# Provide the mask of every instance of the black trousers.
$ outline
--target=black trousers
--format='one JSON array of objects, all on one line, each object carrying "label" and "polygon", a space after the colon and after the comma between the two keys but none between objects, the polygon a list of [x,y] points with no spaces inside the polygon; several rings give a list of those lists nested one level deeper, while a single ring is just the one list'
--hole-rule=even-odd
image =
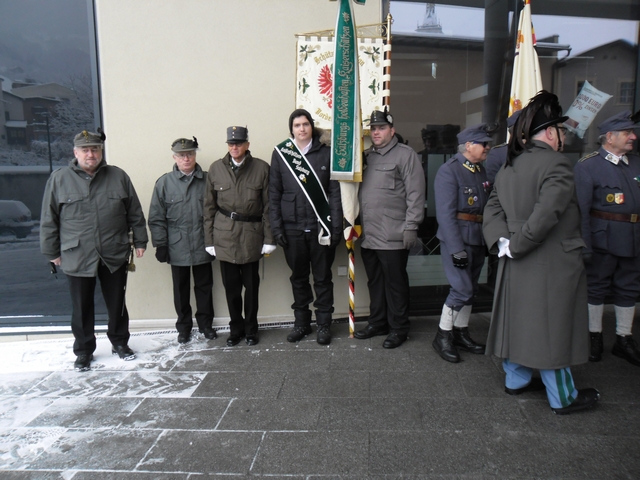
[{"label": "black trousers", "polygon": [[408,275],[406,270],[409,252],[408,250],[377,250],[361,248],[361,253],[368,280],[368,286],[370,298],[370,309],[369,324],[378,327],[389,325],[391,331],[398,334],[407,334],[409,330],[409,301],[410,295]]},{"label": "black trousers", "polygon": [[[230,335],[256,335],[258,331],[258,323],[257,316],[259,300],[259,261],[243,264],[235,264],[223,261],[220,261],[220,269],[230,315]],[[244,307],[244,318],[243,315],[243,305],[242,292],[243,287],[245,288]]]},{"label": "black trousers", "polygon": [[[82,277],[67,275],[72,304],[71,328],[75,339],[73,349],[75,355],[92,354],[96,349],[95,326],[95,315],[94,298],[96,282],[96,277]],[[129,317],[125,302],[125,291],[127,275],[126,263],[112,274],[105,265],[101,263],[98,268],[98,276],[108,315],[108,324],[107,335],[112,345],[127,345],[130,336],[129,331]]]},{"label": "black trousers", "polygon": [[[335,247],[325,246],[318,244],[318,232],[286,231],[288,245],[284,250],[286,261],[292,272],[290,279],[294,300],[293,306],[295,321],[295,326],[308,326],[311,322],[311,312],[308,305],[312,302],[316,310],[316,320],[319,325],[329,325],[331,321],[331,315],[334,310],[334,302],[332,276],[331,268],[335,257]],[[311,273],[313,277],[313,288],[316,298],[315,302],[309,279]]]},{"label": "black trousers", "polygon": [[176,324],[177,331],[182,334],[190,334],[193,327],[192,309],[190,303],[190,282],[191,272],[193,272],[194,286],[194,291],[196,302],[196,321],[200,331],[212,327],[214,315],[212,286],[213,288],[213,275],[211,262],[208,262],[204,264],[191,266],[171,266],[173,285],[174,306],[178,317]]}]

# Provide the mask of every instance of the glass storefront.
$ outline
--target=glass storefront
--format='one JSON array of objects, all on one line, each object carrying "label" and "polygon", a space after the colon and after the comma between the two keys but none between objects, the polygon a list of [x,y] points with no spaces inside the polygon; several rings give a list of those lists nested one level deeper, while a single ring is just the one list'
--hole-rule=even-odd
[{"label": "glass storefront", "polygon": [[[51,274],[47,260],[40,254],[38,234],[42,193],[51,170],[66,164],[72,157],[72,135],[83,129],[95,129],[100,123],[100,112],[93,0],[0,0],[0,80],[2,87],[0,119],[0,324],[25,323],[38,324],[67,323],[71,307],[64,273]],[[391,106],[398,133],[420,154],[427,183],[425,220],[420,229],[421,246],[412,250],[409,265],[413,314],[438,313],[449,289],[441,264],[432,184],[438,168],[457,151],[456,133],[470,125],[485,122],[498,125],[494,142],[501,143],[506,139],[506,124],[518,11],[522,6],[522,0],[454,0],[436,4],[414,1],[383,2],[395,19],[392,27]],[[566,111],[587,83],[610,97],[582,137],[575,135],[566,142],[565,153],[575,160],[597,148],[597,123],[619,111],[640,109],[638,46],[640,10],[636,0],[591,0],[531,0],[544,88],[557,94]],[[492,281],[495,259],[487,258],[474,310],[490,309],[492,299]],[[98,319],[104,320],[105,311],[100,294],[96,295]]]},{"label": "glass storefront", "polygon": [[[94,28],[93,7],[91,0],[61,0],[54,2],[44,0],[0,1],[0,79],[2,97],[0,103],[0,266],[0,326],[19,324],[42,325],[68,324],[71,306],[65,275],[60,270],[54,275],[39,247],[39,226],[41,203],[45,185],[51,171],[68,163],[73,157],[73,136],[82,129],[94,130],[99,119],[98,82]],[[96,312],[101,320],[107,317],[101,295],[96,296]]]},{"label": "glass storefront", "polygon": [[[495,145],[505,141],[517,20],[523,1],[499,0],[495,1],[452,1],[442,4],[408,1],[392,1],[389,6],[392,18],[391,110],[394,114],[396,130],[421,157],[427,182],[425,220],[419,231],[422,245],[411,252],[408,269],[412,288],[411,308],[413,314],[438,313],[450,288],[441,266],[433,190],[433,182],[438,168],[457,151],[456,134],[466,127],[483,122],[496,126]],[[586,82],[611,97],[603,106],[583,136],[571,135],[563,151],[574,161],[597,149],[597,125],[605,119],[624,110],[636,111],[640,108],[638,90],[638,47],[639,13],[634,1],[622,2],[613,9],[607,1],[591,2],[588,8],[582,2],[531,0],[543,88],[557,94],[565,111],[571,106]],[[481,285],[474,302],[474,311],[491,309],[495,258],[487,257],[480,281]],[[611,18],[601,18],[604,11]]]}]

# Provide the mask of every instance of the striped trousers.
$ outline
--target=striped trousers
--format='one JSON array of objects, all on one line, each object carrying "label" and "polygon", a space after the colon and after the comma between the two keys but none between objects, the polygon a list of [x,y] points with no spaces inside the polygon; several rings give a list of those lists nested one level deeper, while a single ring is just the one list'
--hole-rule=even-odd
[{"label": "striped trousers", "polygon": [[[541,378],[545,386],[549,403],[552,408],[563,408],[568,406],[576,399],[578,392],[574,384],[572,375],[569,367],[552,370],[540,370]],[[506,374],[505,383],[506,387],[513,389],[518,389],[528,385],[531,381],[533,372],[532,368],[526,367],[510,361],[507,359],[503,359],[503,368]]]}]

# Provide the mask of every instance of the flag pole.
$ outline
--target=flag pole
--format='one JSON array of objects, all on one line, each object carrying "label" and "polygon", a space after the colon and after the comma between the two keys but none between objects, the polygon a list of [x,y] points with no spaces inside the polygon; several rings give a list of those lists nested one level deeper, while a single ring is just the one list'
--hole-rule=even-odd
[{"label": "flag pole", "polygon": [[[354,224],[359,213],[358,196],[358,184],[361,180],[363,143],[358,71],[359,63],[357,48],[357,32],[351,8],[351,0],[340,0],[339,5],[334,38],[334,46],[335,58],[333,67],[332,106],[331,178],[340,180],[341,199],[343,208],[344,234],[348,256],[349,306],[349,334],[352,339],[355,328],[355,242],[361,233],[361,227]],[[353,0],[358,4],[364,4],[366,0]]]}]

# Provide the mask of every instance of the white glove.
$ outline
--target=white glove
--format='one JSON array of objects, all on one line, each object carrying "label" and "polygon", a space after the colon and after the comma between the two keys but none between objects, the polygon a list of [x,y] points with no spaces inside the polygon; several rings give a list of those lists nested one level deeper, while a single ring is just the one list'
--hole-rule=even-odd
[{"label": "white glove", "polygon": [[215,247],[213,246],[209,246],[211,247],[205,247],[205,250],[212,256],[216,256]]},{"label": "white glove", "polygon": [[276,245],[272,245],[264,244],[262,248],[261,254],[269,255],[270,254],[275,251],[276,247]]},{"label": "white glove", "polygon": [[509,247],[510,240],[503,237],[499,237],[501,238],[498,241],[498,246],[499,250],[498,257],[507,256],[510,258],[513,258],[510,252]]}]

